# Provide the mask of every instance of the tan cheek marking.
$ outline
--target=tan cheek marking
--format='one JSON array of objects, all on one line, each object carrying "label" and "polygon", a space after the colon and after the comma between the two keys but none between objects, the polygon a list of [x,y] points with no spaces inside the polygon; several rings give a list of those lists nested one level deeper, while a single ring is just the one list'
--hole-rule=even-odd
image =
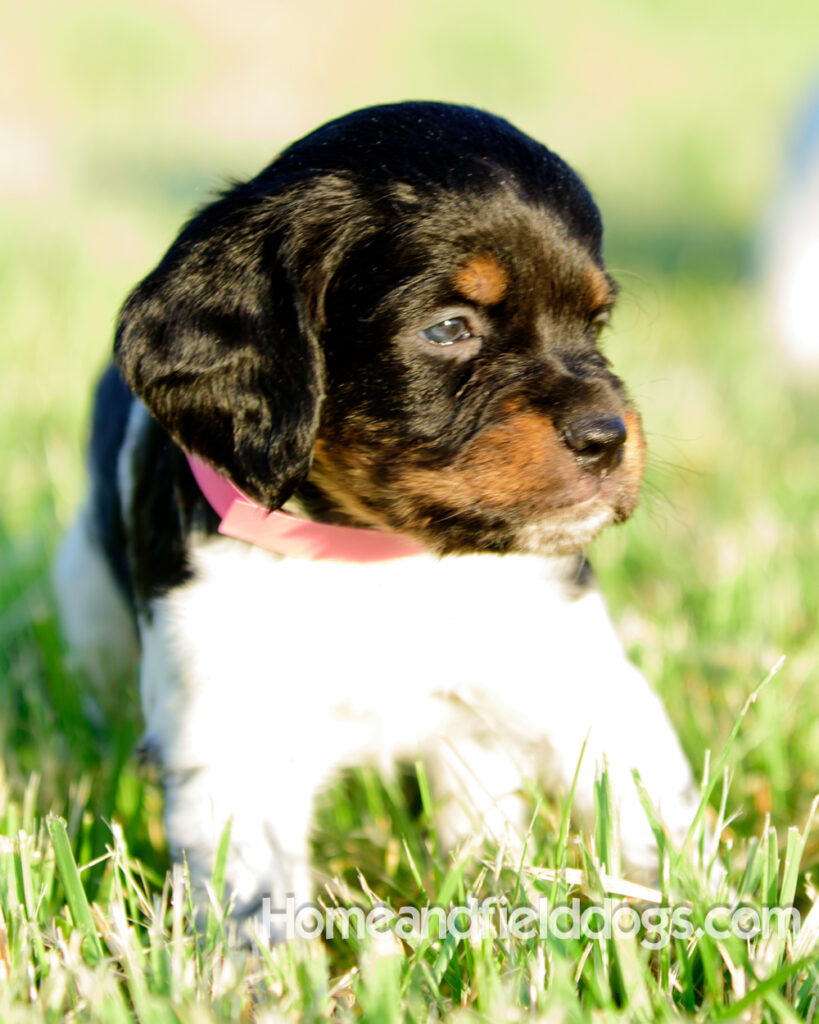
[{"label": "tan cheek marking", "polygon": [[314,448],[313,459],[308,479],[325,493],[351,521],[363,526],[387,529],[389,524],[376,515],[356,494],[366,497],[373,492],[374,475],[373,468],[366,456],[366,448],[361,451],[352,444],[339,449],[329,447],[324,440],[318,439]]},{"label": "tan cheek marking", "polygon": [[646,447],[640,417],[637,412],[631,410],[625,413],[624,420],[627,432],[627,438],[621,467],[621,471],[626,478],[629,486],[638,489],[642,480],[646,463]]},{"label": "tan cheek marking", "polygon": [[[400,475],[399,485],[405,492],[427,500],[438,501],[453,509],[468,509],[476,504],[500,510],[514,510],[526,513],[545,506],[561,504],[575,487],[583,485],[579,468],[559,438],[552,422],[548,417],[532,413],[517,413],[510,416],[500,425],[483,433],[455,466],[439,471],[411,469]],[[589,480],[590,488],[597,486]]]},{"label": "tan cheek marking", "polygon": [[453,282],[457,290],[469,301],[484,305],[492,305],[501,301],[508,290],[509,280],[507,272],[495,258],[487,255],[474,258],[455,274]]},{"label": "tan cheek marking", "polygon": [[[467,512],[476,506],[532,517],[596,494],[599,484],[593,476],[583,473],[561,440],[549,416],[522,410],[512,401],[501,412],[503,419],[497,426],[483,432],[456,463],[438,471],[410,466],[393,476],[389,517],[384,516],[371,507],[384,497],[377,459],[373,457],[372,444],[361,438],[355,443],[350,438],[331,441],[320,439],[316,444],[310,478],[354,524],[385,529],[395,528],[399,522],[406,529],[426,529],[432,524],[419,517],[420,507],[435,501],[455,512]],[[630,514],[636,504],[646,460],[645,446],[639,414],[630,409],[623,414],[628,434],[621,465],[602,487],[612,487],[612,496],[624,517]]]},{"label": "tan cheek marking", "polygon": [[646,461],[646,449],[639,414],[631,409],[623,415],[627,431],[627,438],[621,463],[616,472],[603,481],[602,493],[611,504],[620,522],[632,514],[637,504]]},{"label": "tan cheek marking", "polygon": [[594,266],[585,271],[585,280],[590,303],[594,309],[606,306],[611,303],[613,296],[611,285],[605,273]]},{"label": "tan cheek marking", "polygon": [[465,461],[464,472],[482,499],[505,505],[543,488],[544,481],[560,470],[573,464],[558,436],[551,419],[545,416],[529,413],[519,413],[512,416],[498,427],[486,431],[471,448]]}]

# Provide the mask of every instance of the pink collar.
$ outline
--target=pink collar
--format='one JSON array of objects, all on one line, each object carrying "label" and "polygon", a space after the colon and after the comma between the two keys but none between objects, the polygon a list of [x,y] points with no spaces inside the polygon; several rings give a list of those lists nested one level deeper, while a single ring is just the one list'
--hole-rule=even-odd
[{"label": "pink collar", "polygon": [[358,562],[385,561],[422,553],[426,549],[407,538],[379,530],[344,527],[319,523],[278,511],[271,512],[243,494],[231,481],[194,456],[187,454],[188,463],[196,481],[206,499],[222,520],[218,529],[220,534],[239,539],[278,553],[313,559]]}]

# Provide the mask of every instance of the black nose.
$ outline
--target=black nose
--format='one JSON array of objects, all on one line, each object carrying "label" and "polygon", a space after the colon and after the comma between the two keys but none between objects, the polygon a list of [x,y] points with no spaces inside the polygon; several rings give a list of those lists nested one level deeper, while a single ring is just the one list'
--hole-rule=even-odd
[{"label": "black nose", "polygon": [[614,468],[622,458],[627,432],[623,419],[618,416],[589,416],[572,421],[562,432],[564,443],[572,450],[583,469],[589,472],[602,475]]}]

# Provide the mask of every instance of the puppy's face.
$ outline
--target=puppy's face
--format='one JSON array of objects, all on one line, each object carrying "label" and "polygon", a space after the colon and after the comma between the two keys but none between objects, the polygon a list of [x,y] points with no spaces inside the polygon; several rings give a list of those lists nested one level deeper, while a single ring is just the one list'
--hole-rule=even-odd
[{"label": "puppy's face", "polygon": [[487,550],[562,553],[585,546],[605,524],[625,519],[635,507],[643,470],[644,447],[638,418],[596,344],[614,303],[614,288],[602,265],[600,217],[584,185],[561,160],[502,121],[480,112],[434,104],[408,104],[362,112],[325,127],[284,153],[266,172],[199,215],[124,307],[118,340],[118,358],[129,382],[179,442],[227,472],[241,488],[273,507],[294,493],[321,518],[407,533],[439,553]]},{"label": "puppy's face", "polygon": [[[391,231],[346,257],[326,301],[327,389],[308,484],[327,497],[350,521],[409,533],[438,551],[501,550],[567,551],[586,545],[604,524],[625,519],[635,506],[643,469],[643,443],[639,421],[597,345],[615,300],[612,283],[586,245],[569,235],[557,216],[529,204],[504,186],[477,202],[451,192],[403,204]],[[371,281],[356,293],[348,281]]]}]

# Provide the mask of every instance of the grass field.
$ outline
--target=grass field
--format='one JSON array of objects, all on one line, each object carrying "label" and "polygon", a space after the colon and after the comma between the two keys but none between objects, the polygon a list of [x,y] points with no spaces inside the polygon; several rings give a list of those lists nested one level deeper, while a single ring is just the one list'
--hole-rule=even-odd
[{"label": "grass field", "polygon": [[[804,915],[815,899],[819,838],[808,817],[819,786],[819,419],[818,382],[793,378],[782,365],[768,331],[754,252],[781,158],[789,114],[816,68],[819,28],[812,3],[616,3],[467,5],[426,0],[389,7],[373,0],[221,3],[38,0],[4,13],[0,60],[6,106],[0,113],[0,455],[4,481],[0,545],[0,1021],[513,1020],[534,1011],[544,1020],[812,1020],[818,991],[814,930],[778,944],[697,938],[653,953],[629,939],[380,943],[298,942],[263,955],[229,947],[217,913],[194,935],[183,871],[168,872],[158,787],[132,757],[139,727],[133,694],[92,702],[61,644],[48,582],[49,557],[82,492],[82,448],[91,382],[108,355],[113,319],[128,288],[158,259],[185,215],[227,177],[253,173],[290,139],[356,105],[412,97],[468,101],[504,114],[557,150],[583,173],[604,211],[608,262],[623,291],[606,347],[643,411],[652,456],[643,503],[633,521],[598,540],[592,558],[630,652],[661,692],[694,767],[719,768],[709,803],[718,812],[726,776],[724,856],[735,894],[755,906],[794,900]],[[315,852],[338,899],[460,904],[470,892],[603,898],[598,860],[613,843],[603,786],[595,836],[564,835],[564,809],[533,792],[529,862],[586,869],[583,885],[533,877],[497,848],[466,849],[453,862],[437,851],[428,805],[410,817],[401,787],[360,772],[341,781],[322,802]],[[698,921],[715,898],[671,851],[663,899],[690,903]],[[745,701],[783,655],[784,663],[739,723]]]}]

